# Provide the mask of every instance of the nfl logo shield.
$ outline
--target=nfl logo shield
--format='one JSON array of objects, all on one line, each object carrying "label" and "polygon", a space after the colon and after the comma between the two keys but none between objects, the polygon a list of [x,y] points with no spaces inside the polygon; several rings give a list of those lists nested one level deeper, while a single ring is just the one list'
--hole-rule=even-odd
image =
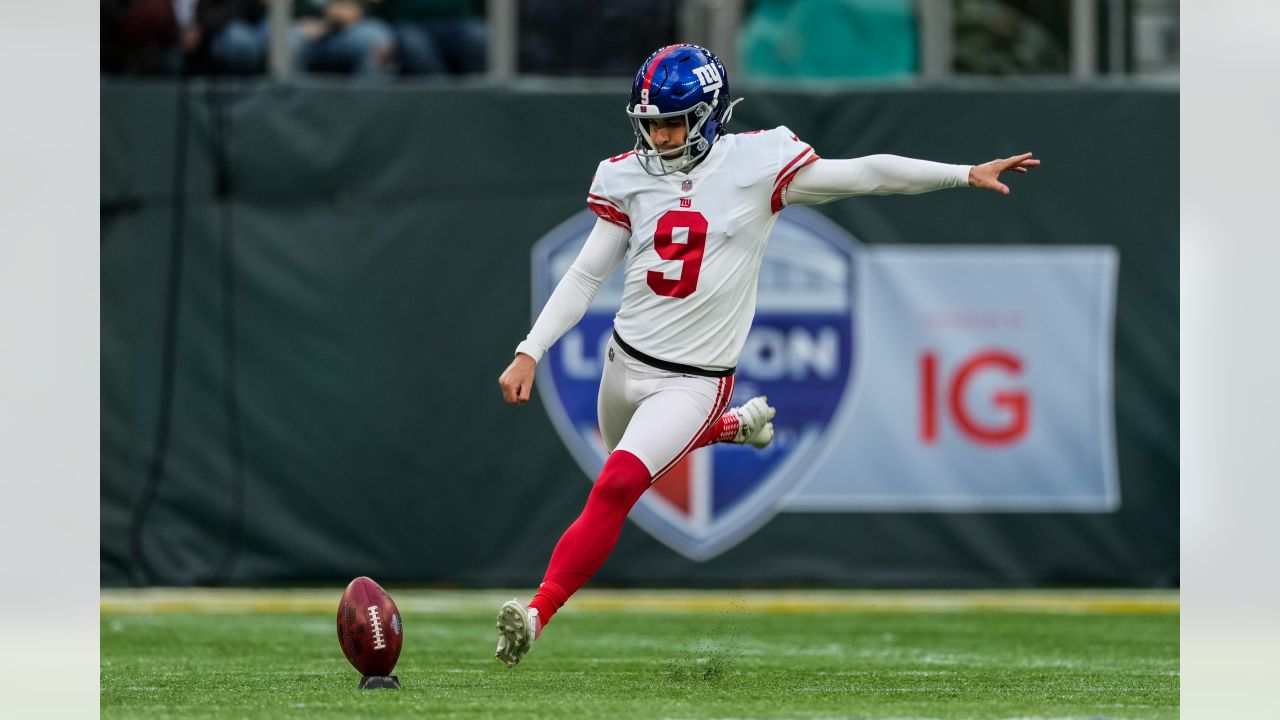
[{"label": "nfl logo shield", "polygon": [[[781,499],[802,482],[824,456],[832,423],[849,405],[855,378],[855,282],[859,252],[856,240],[821,215],[805,208],[789,208],[779,216],[761,268],[755,319],[738,365],[733,406],[755,395],[766,395],[777,410],[774,441],[765,449],[719,443],[694,451],[646,492],[629,516],[647,532],[688,558],[704,561],[736,545],[770,520],[778,510]],[[605,349],[622,293],[621,269],[601,289],[581,321],[550,350],[538,368],[540,395],[560,436],[589,479],[593,481],[607,457],[597,425],[596,402]],[[578,253],[596,218],[585,210],[544,236],[533,249],[533,310],[536,316]]]},{"label": "nfl logo shield", "polygon": [[692,180],[687,179],[682,182],[681,188],[683,192],[687,192],[691,190],[693,184]]}]

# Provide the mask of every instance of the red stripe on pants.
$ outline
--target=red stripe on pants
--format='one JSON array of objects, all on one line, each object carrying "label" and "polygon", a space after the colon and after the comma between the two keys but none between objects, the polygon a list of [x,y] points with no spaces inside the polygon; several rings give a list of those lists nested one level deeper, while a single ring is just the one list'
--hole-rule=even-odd
[{"label": "red stripe on pants", "polygon": [[718,421],[726,409],[732,395],[735,376],[731,375],[720,380],[716,398],[708,418],[681,452],[654,475],[654,482],[677,464],[680,460],[692,450],[711,443],[717,430]]}]

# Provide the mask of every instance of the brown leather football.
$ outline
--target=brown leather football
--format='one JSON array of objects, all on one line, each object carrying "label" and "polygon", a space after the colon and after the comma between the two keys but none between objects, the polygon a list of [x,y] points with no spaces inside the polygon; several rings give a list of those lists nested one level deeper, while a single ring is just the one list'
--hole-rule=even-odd
[{"label": "brown leather football", "polygon": [[344,655],[359,672],[368,676],[390,676],[403,646],[403,629],[401,616],[395,603],[382,587],[368,577],[360,576],[351,581],[341,597],[337,615],[337,633]]}]

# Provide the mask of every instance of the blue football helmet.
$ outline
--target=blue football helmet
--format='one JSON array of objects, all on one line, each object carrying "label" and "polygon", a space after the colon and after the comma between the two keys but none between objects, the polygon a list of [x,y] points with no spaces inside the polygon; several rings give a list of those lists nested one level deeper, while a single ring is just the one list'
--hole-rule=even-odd
[{"label": "blue football helmet", "polygon": [[[714,53],[696,45],[680,44],[662,48],[651,55],[641,66],[635,77],[627,112],[636,135],[636,155],[643,168],[652,175],[661,176],[687,169],[706,155],[731,118],[733,106],[741,100],[730,101],[728,77],[723,65]],[[687,133],[684,146],[658,153],[648,131],[652,120],[675,116],[683,117]]]}]

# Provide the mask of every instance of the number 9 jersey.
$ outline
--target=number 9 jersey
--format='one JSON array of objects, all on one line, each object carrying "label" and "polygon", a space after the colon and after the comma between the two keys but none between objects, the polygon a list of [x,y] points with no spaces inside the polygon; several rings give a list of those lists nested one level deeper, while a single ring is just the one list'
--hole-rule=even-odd
[{"label": "number 9 jersey", "polygon": [[613,329],[626,344],[655,359],[716,371],[734,369],[754,317],[759,269],[778,212],[785,206],[786,189],[799,170],[819,158],[813,150],[782,125],[772,130],[725,135],[717,140],[705,158],[689,172],[655,177],[646,172],[631,152],[600,162],[587,199],[588,206],[600,217],[632,232],[624,263],[625,287]]}]

